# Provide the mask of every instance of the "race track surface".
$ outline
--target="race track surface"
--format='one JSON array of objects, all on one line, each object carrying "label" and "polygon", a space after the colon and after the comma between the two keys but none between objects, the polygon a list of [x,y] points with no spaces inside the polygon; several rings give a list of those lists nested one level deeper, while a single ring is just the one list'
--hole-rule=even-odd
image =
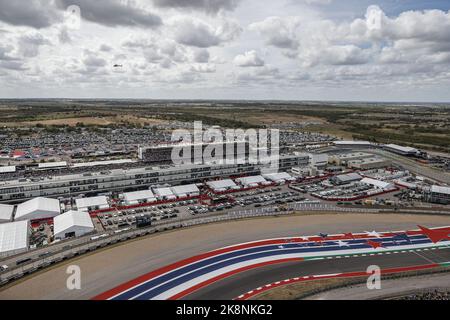
[{"label": "race track surface", "polygon": [[[315,215],[300,215],[274,218],[254,219],[194,227],[160,234],[128,242],[71,260],[33,275],[0,290],[0,299],[89,299],[149,272],[187,258],[219,248],[256,240],[284,237],[294,237],[302,235],[314,235],[323,232],[334,234],[345,232],[354,232],[416,229],[418,224],[433,227],[450,225],[450,218],[443,216],[386,214],[380,215],[356,214],[317,214]],[[75,264],[81,268],[82,290],[68,290],[66,286],[67,275],[66,271],[68,266]],[[291,266],[289,264],[264,267],[261,271],[269,270],[273,267]],[[243,274],[222,280],[224,284]],[[252,284],[250,280],[242,289],[246,291]],[[280,280],[289,276],[289,272],[285,275],[280,275]],[[305,265],[314,264],[314,261],[306,261]],[[203,295],[204,291],[199,291],[194,294]],[[209,287],[212,291],[216,284]],[[249,271],[248,275],[252,275],[254,271]],[[193,298],[194,295],[185,298]]]},{"label": "race track surface", "polygon": [[433,263],[438,263],[450,261],[450,249],[443,250],[423,251],[420,254],[416,252],[410,252],[387,255],[345,258],[343,259],[317,260],[289,263],[281,265],[276,265],[248,271],[244,273],[222,280],[182,298],[185,300],[226,300],[238,298],[241,295],[257,288],[286,279],[315,275],[324,275],[353,272],[366,271],[368,266],[377,265],[382,269],[426,265],[433,261]]},{"label": "race track surface", "polygon": [[[436,255],[434,251],[448,250],[450,243],[450,226],[432,229],[420,226],[418,230],[383,232],[347,233],[331,235],[321,233],[315,236],[306,236],[263,240],[240,244],[204,253],[153,271],[149,273],[97,296],[95,299],[128,300],[145,300],[180,299],[240,273],[252,270],[258,271],[265,266],[301,261],[286,272],[292,272],[299,269],[308,273],[302,275],[318,275],[307,267],[302,269],[302,262],[313,260],[325,265],[326,274],[340,277],[342,273],[364,271],[369,265],[376,265],[382,269],[415,268],[419,266],[427,268],[449,263],[450,258],[447,254]],[[223,296],[235,290],[236,280],[227,286],[220,286],[220,292],[210,292],[195,299],[232,299],[233,296]],[[334,269],[329,262],[335,258],[346,262]],[[269,277],[276,273],[279,277],[285,274],[279,269],[270,271]],[[241,279],[240,284],[247,282],[249,286],[256,287],[255,283]],[[348,262],[354,256],[361,258]],[[435,257],[432,261],[427,255]]]}]

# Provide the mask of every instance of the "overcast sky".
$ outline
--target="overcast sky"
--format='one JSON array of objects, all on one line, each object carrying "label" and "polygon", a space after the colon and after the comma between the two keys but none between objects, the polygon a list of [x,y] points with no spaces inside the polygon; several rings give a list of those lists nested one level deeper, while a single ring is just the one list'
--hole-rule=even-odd
[{"label": "overcast sky", "polygon": [[[258,99],[397,101],[450,101],[450,1],[446,0],[276,0],[0,0],[0,98],[58,97],[75,98]],[[79,7],[81,20],[77,20]]]}]

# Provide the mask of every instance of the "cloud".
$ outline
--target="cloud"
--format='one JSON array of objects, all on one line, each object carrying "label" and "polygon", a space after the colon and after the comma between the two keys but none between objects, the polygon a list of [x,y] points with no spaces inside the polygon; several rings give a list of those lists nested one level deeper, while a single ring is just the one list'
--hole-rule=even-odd
[{"label": "cloud", "polygon": [[[402,12],[384,11],[378,6],[369,6],[366,11],[347,12],[345,17],[337,12],[338,2],[326,7],[327,0],[289,0],[280,5],[274,2],[251,1],[161,0],[46,0],[12,1],[0,0],[0,83],[6,96],[37,93],[45,95],[53,88],[57,94],[96,94],[100,96],[137,95],[144,97],[162,92],[170,92],[171,96],[188,92],[188,97],[211,96],[238,98],[251,96],[243,88],[251,88],[269,98],[276,91],[280,97],[302,97],[306,86],[316,91],[321,99],[324,92],[328,95],[333,87],[344,96],[363,88],[369,92],[388,87],[394,92],[409,92],[411,97],[422,88],[447,88],[450,84],[450,13],[442,10],[415,10],[416,6],[401,6],[412,9]],[[73,30],[63,21],[65,7],[70,4],[80,5],[83,21],[81,30]],[[115,63],[122,64],[124,68],[112,68]],[[147,89],[150,84],[153,89],[150,94]],[[247,25],[245,33],[240,24]],[[40,89],[32,91],[29,86]]]},{"label": "cloud", "polygon": [[216,72],[216,66],[213,64],[195,64],[190,67],[190,71],[194,72],[203,73],[212,73]]},{"label": "cloud", "polygon": [[93,68],[97,68],[106,66],[106,60],[102,58],[96,57],[93,55],[88,55],[83,61],[83,62],[86,67]]},{"label": "cloud", "polygon": [[122,44],[122,47],[133,52],[141,52],[146,62],[153,64],[158,64],[163,68],[167,69],[172,67],[179,63],[184,63],[188,61],[190,53],[184,46],[179,44],[175,41],[167,38],[149,37],[135,37],[130,38]]},{"label": "cloud", "polygon": [[106,44],[102,44],[99,48],[99,50],[105,52],[109,52],[113,51],[113,48],[110,46]]},{"label": "cloud", "polygon": [[332,3],[334,1],[332,0],[300,0],[300,2],[303,2],[307,4],[314,5],[327,5]]},{"label": "cloud", "polygon": [[19,51],[23,57],[34,57],[38,56],[39,52],[41,46],[46,45],[50,45],[51,42],[39,33],[34,32],[23,35],[19,38],[18,43],[19,47]]},{"label": "cloud", "polygon": [[259,57],[256,51],[254,50],[250,50],[252,51],[248,51],[243,54],[239,55],[236,56],[233,62],[236,66],[243,67],[261,67],[265,65],[265,63],[263,59]]},{"label": "cloud", "polygon": [[203,11],[209,13],[217,13],[222,10],[230,11],[234,10],[241,1],[242,0],[152,0],[156,7],[168,8],[191,9]]},{"label": "cloud", "polygon": [[207,48],[217,46],[221,44],[235,39],[242,31],[242,30],[237,23],[226,21],[218,27],[214,27],[198,19],[186,17],[178,17],[170,21],[170,25],[172,29],[174,38],[178,43],[189,46],[200,48]]},{"label": "cloud", "polygon": [[210,54],[208,50],[206,49],[200,49],[194,48],[192,51],[192,60],[197,63],[208,63],[210,59]]},{"label": "cloud", "polygon": [[0,21],[16,26],[26,26],[39,29],[49,27],[61,18],[54,9],[51,0],[27,0],[26,3],[22,1],[0,0]]},{"label": "cloud", "polygon": [[301,19],[300,17],[275,17],[269,17],[264,20],[260,22],[253,23],[249,26],[249,30],[259,32],[263,37],[267,45],[276,47],[284,49],[295,49],[298,47],[297,28],[299,27]]},{"label": "cloud", "polygon": [[134,1],[106,0],[56,0],[59,8],[63,10],[72,5],[80,6],[81,16],[84,20],[103,25],[113,27],[121,26],[144,27],[157,27],[162,25],[162,19],[157,15],[150,12],[144,8],[136,6]]},{"label": "cloud", "polygon": [[368,63],[372,56],[371,50],[365,50],[353,45],[334,45],[333,45],[311,47],[307,49],[299,50],[298,57],[303,63],[303,65],[309,67],[319,65],[355,65]]},{"label": "cloud", "polygon": [[67,44],[72,42],[72,38],[69,31],[66,27],[62,27],[59,32],[58,37],[59,42],[63,44]]},{"label": "cloud", "polygon": [[1,61],[0,59],[0,68],[16,71],[22,71],[27,70],[27,69],[22,61]]},{"label": "cloud", "polygon": [[447,63],[450,50],[450,13],[439,10],[407,11],[396,17],[388,17],[378,6],[374,5],[368,7],[364,17],[349,21],[336,22],[322,18],[310,20],[299,17],[270,17],[250,25],[248,29],[259,32],[267,45],[281,49],[283,54],[287,57],[300,60],[304,67],[313,67],[323,65],[359,65],[370,64]]},{"label": "cloud", "polygon": [[10,45],[4,45],[0,43],[0,60],[3,61],[7,61],[16,60],[16,58],[15,58],[10,55],[14,49],[14,47]]}]

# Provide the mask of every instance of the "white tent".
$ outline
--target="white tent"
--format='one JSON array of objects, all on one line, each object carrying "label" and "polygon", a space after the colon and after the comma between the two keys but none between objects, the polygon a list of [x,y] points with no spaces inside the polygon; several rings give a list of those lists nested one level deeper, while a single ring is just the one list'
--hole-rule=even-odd
[{"label": "white tent", "polygon": [[0,224],[0,255],[4,255],[15,254],[28,250],[29,241],[30,229],[29,221],[18,221],[20,222],[15,222]]},{"label": "white tent", "polygon": [[230,179],[223,179],[225,180],[221,180],[211,181],[206,183],[209,187],[216,191],[224,191],[230,189],[235,189],[238,187],[235,183],[235,182]]},{"label": "white tent", "polygon": [[256,176],[244,177],[236,179],[236,181],[245,186],[256,186],[260,184],[266,184],[267,182],[267,181],[263,176],[259,175]]},{"label": "white tent", "polygon": [[166,187],[162,187],[164,188],[158,188],[154,189],[155,195],[161,200],[172,200],[176,198],[171,189],[172,188]]},{"label": "white tent", "polygon": [[52,218],[60,214],[61,210],[59,200],[55,199],[39,197],[25,202],[18,205],[15,216],[15,221],[26,220],[36,220]]},{"label": "white tent", "polygon": [[431,188],[431,192],[441,194],[450,195],[450,187],[439,186],[437,185],[433,185]]},{"label": "white tent", "polygon": [[47,169],[56,168],[67,167],[67,163],[66,161],[62,161],[60,162],[56,162],[40,163],[38,164],[38,168],[41,169]]},{"label": "white tent", "polygon": [[87,211],[103,209],[109,208],[109,205],[108,200],[106,196],[100,196],[96,197],[84,198],[76,199],[76,206],[78,210],[83,211]]},{"label": "white tent", "polygon": [[140,191],[125,193],[124,196],[124,200],[126,204],[131,205],[137,204],[140,202],[155,202],[156,200],[155,196],[151,190],[142,190],[144,191]]},{"label": "white tent", "polygon": [[74,236],[78,237],[91,232],[94,231],[94,226],[90,216],[88,212],[74,211],[69,211],[54,218],[54,235],[55,239],[63,239]]},{"label": "white tent", "polygon": [[12,173],[16,172],[16,166],[0,166],[0,173]]},{"label": "white tent", "polygon": [[268,180],[275,182],[280,183],[288,181],[292,181],[296,179],[294,178],[287,173],[285,172],[280,172],[276,173],[264,174],[263,177]]},{"label": "white tent", "polygon": [[196,196],[200,194],[200,192],[198,188],[195,184],[191,184],[187,185],[183,185],[179,186],[171,187],[172,192],[178,197],[182,198],[183,197],[192,196]]},{"label": "white tent", "polygon": [[12,220],[13,210],[14,212],[14,207],[15,206],[11,205],[0,204],[0,223],[9,222]]},{"label": "white tent", "polygon": [[361,184],[362,183],[370,185],[379,189],[386,190],[391,189],[395,186],[391,183],[390,183],[379,180],[368,178],[364,178],[361,180]]}]

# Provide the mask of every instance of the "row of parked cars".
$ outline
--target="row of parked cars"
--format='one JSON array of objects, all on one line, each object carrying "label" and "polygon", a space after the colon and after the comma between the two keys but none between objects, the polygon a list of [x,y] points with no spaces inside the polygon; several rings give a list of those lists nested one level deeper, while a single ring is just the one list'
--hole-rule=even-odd
[{"label": "row of parked cars", "polygon": [[290,188],[291,188],[302,193],[318,192],[326,189],[325,187],[319,184],[314,184],[312,185],[291,185]]},{"label": "row of parked cars", "polygon": [[241,206],[255,205],[255,207],[260,207],[264,205],[268,205],[281,204],[291,202],[304,200],[304,198],[299,196],[298,197],[298,193],[286,191],[288,192],[276,193],[271,193],[263,195],[259,195],[238,200],[237,204]]},{"label": "row of parked cars", "polygon": [[273,187],[275,188],[258,189],[245,192],[238,194],[237,194],[233,197],[237,198],[240,198],[252,196],[262,194],[273,192],[281,191],[283,189],[280,187]]}]

